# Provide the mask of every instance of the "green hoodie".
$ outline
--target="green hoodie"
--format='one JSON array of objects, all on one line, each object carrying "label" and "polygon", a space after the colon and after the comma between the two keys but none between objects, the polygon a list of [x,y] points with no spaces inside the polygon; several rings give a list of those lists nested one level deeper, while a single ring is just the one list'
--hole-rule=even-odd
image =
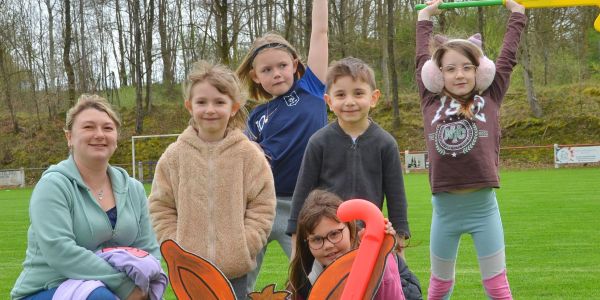
[{"label": "green hoodie", "polygon": [[130,246],[145,250],[160,260],[160,254],[156,238],[149,221],[146,195],[142,184],[129,176],[123,168],[109,166],[108,171],[111,181],[118,214],[116,226],[113,230],[107,215],[97,202],[84,182],[72,157],[65,160],[45,171],[33,191],[29,205],[30,225],[28,232],[28,242],[23,269],[11,293],[11,299],[20,299],[40,291],[58,286],[67,279],[100,280],[121,299],[126,299],[135,286],[132,280],[124,273],[115,270],[104,260],[93,253],[102,248],[118,246]]}]

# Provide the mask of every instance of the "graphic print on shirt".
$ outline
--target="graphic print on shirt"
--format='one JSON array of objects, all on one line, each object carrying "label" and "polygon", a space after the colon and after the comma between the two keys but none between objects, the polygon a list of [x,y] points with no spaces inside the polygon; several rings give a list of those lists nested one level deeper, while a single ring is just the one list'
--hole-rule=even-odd
[{"label": "graphic print on shirt", "polygon": [[[435,132],[428,135],[429,139],[434,141],[436,151],[443,156],[449,155],[456,158],[459,154],[466,154],[474,148],[479,138],[488,136],[487,130],[479,130],[476,121],[486,123],[486,117],[482,110],[485,106],[485,101],[483,97],[476,95],[470,108],[473,113],[473,118],[468,120],[459,115],[461,103],[453,99],[448,103],[448,96],[443,96],[440,100],[440,106],[431,122],[431,126],[435,124]],[[446,107],[447,101],[449,106]]]},{"label": "graphic print on shirt", "polygon": [[299,103],[300,99],[296,92],[297,91],[292,91],[290,94],[283,96],[283,98],[285,102],[288,107],[297,105]]}]

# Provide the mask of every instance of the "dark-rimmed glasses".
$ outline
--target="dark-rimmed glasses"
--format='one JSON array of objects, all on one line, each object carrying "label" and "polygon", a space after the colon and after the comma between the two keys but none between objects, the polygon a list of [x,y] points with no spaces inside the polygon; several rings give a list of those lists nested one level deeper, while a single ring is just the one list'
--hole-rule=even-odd
[{"label": "dark-rimmed glasses", "polygon": [[342,240],[343,236],[343,232],[346,227],[346,225],[344,225],[344,227],[340,229],[336,229],[329,232],[327,234],[325,237],[320,236],[316,235],[308,238],[306,240],[309,246],[312,250],[318,250],[322,248],[326,239],[333,244],[336,244]]}]

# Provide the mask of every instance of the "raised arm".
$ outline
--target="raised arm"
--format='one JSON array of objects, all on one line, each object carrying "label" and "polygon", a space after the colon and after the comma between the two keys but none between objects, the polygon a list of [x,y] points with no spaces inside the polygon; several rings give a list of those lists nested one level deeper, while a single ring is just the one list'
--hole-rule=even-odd
[{"label": "raised arm", "polygon": [[496,60],[496,76],[490,88],[490,92],[492,93],[492,98],[500,101],[502,100],[510,82],[510,77],[514,67],[517,63],[517,53],[520,42],[521,35],[526,23],[527,18],[524,14],[525,8],[512,0],[506,0],[506,8],[510,10],[511,14],[508,21],[506,32],[504,36],[502,48],[499,55]]},{"label": "raised arm", "polygon": [[433,24],[430,20],[431,16],[439,15],[442,11],[437,7],[443,2],[440,0],[435,1],[428,1],[425,9],[419,11],[416,33],[416,77],[420,95],[423,100],[429,92],[426,89],[422,82],[422,76],[421,72],[423,66],[431,57],[429,48],[429,44],[432,32]]},{"label": "raised arm", "polygon": [[324,0],[314,0],[312,10],[312,24],[310,42],[307,65],[321,82],[325,82],[328,65],[328,1]]}]

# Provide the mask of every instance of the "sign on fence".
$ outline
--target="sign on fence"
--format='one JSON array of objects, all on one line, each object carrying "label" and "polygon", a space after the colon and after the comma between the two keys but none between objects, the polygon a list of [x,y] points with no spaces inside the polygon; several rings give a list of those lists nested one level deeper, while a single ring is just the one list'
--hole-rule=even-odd
[{"label": "sign on fence", "polygon": [[554,147],[555,159],[555,167],[558,168],[560,164],[585,163],[589,163],[600,162],[600,146],[571,147],[561,147],[555,143]]},{"label": "sign on fence", "polygon": [[0,170],[0,187],[13,186],[15,186],[24,187],[25,183],[25,177],[24,170],[22,167],[21,169],[15,170]]},{"label": "sign on fence", "polygon": [[410,153],[407,149],[405,152],[405,167],[406,173],[408,173],[412,170],[424,170],[428,168],[428,166],[427,153]]}]

